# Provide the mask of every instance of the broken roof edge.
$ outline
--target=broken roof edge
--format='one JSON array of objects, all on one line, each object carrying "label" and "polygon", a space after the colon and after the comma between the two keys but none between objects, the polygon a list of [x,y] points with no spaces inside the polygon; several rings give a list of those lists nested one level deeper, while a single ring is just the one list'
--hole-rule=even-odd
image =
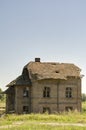
[{"label": "broken roof edge", "polygon": [[5,86],[8,87],[15,85],[16,81],[23,75],[21,75],[19,76],[15,79],[10,82],[10,83]]},{"label": "broken roof edge", "polygon": [[19,76],[8,84],[8,85],[5,86],[8,87],[9,87],[17,85],[19,86],[23,85],[21,86],[25,85],[23,86],[30,85],[31,85],[31,82],[28,80],[29,81],[25,80],[24,79],[22,75]]},{"label": "broken roof edge", "polygon": [[31,80],[36,81],[49,80],[66,80],[71,77],[78,78],[83,78],[81,75],[79,76],[65,76],[64,78],[58,77],[60,78],[43,78],[33,79]]}]

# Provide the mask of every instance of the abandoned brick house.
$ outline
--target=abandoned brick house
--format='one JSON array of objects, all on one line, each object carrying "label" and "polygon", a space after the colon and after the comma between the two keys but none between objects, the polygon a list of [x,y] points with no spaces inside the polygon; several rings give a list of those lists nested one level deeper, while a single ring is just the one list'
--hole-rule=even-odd
[{"label": "abandoned brick house", "polygon": [[30,62],[24,67],[21,75],[17,78],[11,82],[7,85],[8,89],[5,91],[6,95],[6,111],[7,113],[14,112],[18,114],[27,113],[42,113],[48,111],[46,112],[53,113],[65,111],[68,111],[69,109],[73,110],[78,109],[76,110],[81,111],[81,81],[80,68],[79,68],[73,64],[66,63],[42,62],[41,63],[40,58],[35,58],[35,60],[34,62]]}]

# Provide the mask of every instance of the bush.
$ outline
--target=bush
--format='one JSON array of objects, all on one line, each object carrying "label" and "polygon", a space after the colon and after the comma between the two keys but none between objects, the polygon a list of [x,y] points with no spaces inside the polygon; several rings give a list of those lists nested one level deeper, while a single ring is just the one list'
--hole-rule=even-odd
[{"label": "bush", "polygon": [[5,94],[3,94],[3,92],[1,88],[0,89],[0,101],[5,101],[6,97],[5,98]]},{"label": "bush", "polygon": [[86,99],[86,94],[83,93],[82,96],[82,101],[84,101],[85,103]]}]

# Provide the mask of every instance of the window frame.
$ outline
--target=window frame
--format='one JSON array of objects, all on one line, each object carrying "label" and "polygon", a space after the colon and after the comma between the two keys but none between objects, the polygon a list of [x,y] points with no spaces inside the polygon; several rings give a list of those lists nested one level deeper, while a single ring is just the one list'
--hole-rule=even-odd
[{"label": "window frame", "polygon": [[66,87],[65,96],[67,98],[72,98],[72,88],[70,87]]},{"label": "window frame", "polygon": [[44,99],[45,98],[49,98],[50,96],[50,87],[44,87],[43,94]]}]

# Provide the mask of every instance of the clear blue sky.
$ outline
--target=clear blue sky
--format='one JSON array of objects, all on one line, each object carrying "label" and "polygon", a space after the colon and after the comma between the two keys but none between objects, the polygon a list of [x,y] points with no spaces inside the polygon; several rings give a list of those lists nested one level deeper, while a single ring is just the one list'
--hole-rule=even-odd
[{"label": "clear blue sky", "polygon": [[[4,91],[6,84],[7,84],[21,74],[23,68],[25,64],[26,64],[30,61],[33,61],[35,57],[40,57],[42,62],[43,61],[49,61],[62,62],[73,63],[80,67],[82,69],[81,73],[85,75],[86,75],[86,0],[0,0],[0,86]],[[86,93],[86,77],[84,77],[82,81],[82,92]]]}]

